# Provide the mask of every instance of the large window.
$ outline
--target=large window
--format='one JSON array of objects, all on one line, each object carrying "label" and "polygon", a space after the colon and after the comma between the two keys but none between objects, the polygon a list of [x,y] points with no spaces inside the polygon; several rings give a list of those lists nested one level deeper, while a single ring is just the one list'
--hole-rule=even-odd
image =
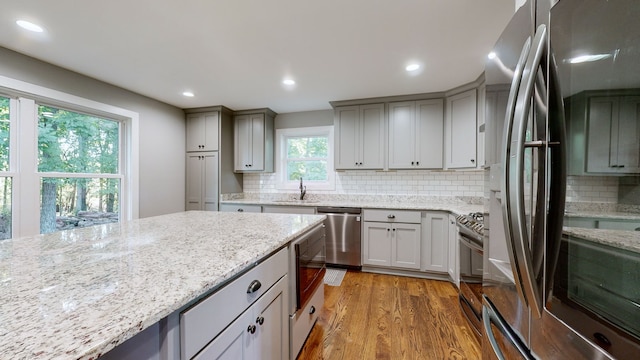
[{"label": "large window", "polygon": [[138,217],[138,113],[6,77],[0,76],[0,239],[30,236],[62,230],[133,219]]},{"label": "large window", "polygon": [[71,228],[118,221],[118,201],[120,197],[119,152],[120,122],[45,105],[38,105],[38,169],[42,178],[41,184],[40,233],[46,233]]},{"label": "large window", "polygon": [[280,189],[298,189],[301,178],[309,190],[331,190],[335,188],[333,164],[333,127],[310,127],[308,128],[277,129],[278,147],[278,153],[277,163]]},{"label": "large window", "polygon": [[11,238],[12,234],[11,227],[12,220],[11,205],[11,195],[12,189],[11,185],[12,179],[9,173],[10,146],[11,103],[9,97],[0,96],[0,240],[4,239]]}]

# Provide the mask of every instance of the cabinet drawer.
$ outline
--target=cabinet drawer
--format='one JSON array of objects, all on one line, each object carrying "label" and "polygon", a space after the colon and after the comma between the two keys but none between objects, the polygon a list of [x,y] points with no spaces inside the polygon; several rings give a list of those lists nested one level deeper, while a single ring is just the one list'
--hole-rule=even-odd
[{"label": "cabinet drawer", "polygon": [[[288,262],[288,249],[283,249],[224,287],[200,301],[180,315],[180,326],[181,358],[188,359],[192,357],[214,338],[229,324],[244,311],[282,277],[287,274]],[[247,293],[248,286],[255,280],[259,281],[261,285],[259,289],[251,294]]]},{"label": "cabinet drawer", "polygon": [[421,213],[418,211],[394,210],[392,209],[387,210],[375,209],[365,209],[363,213],[363,217],[364,221],[389,222],[412,223],[421,223]]},{"label": "cabinet drawer", "polygon": [[247,212],[260,213],[261,211],[261,206],[259,205],[248,205],[228,204],[221,204],[220,207],[220,211],[223,212]]}]

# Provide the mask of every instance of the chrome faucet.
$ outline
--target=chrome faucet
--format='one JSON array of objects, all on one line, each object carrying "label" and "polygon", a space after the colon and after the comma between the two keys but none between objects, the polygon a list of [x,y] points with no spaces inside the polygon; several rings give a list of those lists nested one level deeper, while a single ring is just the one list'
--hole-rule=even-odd
[{"label": "chrome faucet", "polygon": [[301,176],[300,179],[300,187],[299,185],[300,192],[300,196],[299,200],[304,200],[304,196],[306,195],[306,186],[303,186],[303,180]]}]

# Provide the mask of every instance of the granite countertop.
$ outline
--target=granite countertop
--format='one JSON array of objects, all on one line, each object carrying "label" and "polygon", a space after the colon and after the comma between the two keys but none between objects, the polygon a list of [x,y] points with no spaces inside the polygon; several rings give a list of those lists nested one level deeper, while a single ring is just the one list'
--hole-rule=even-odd
[{"label": "granite countertop", "polygon": [[300,215],[200,212],[185,212],[135,220],[119,224],[110,224],[25,238],[0,241],[0,359],[93,359],[207,293],[252,264],[286,245],[299,234],[322,222],[325,216]]},{"label": "granite countertop", "polygon": [[640,253],[640,231],[615,230],[601,229],[570,227],[563,227],[563,233],[572,237],[575,237],[594,242],[637,253]]},{"label": "granite countertop", "polygon": [[405,210],[428,211],[446,211],[458,215],[468,214],[474,212],[484,212],[484,205],[472,204],[468,204],[461,201],[443,200],[403,201],[395,201],[375,200],[367,199],[362,201],[346,200],[308,200],[254,199],[235,199],[221,201],[221,204],[254,205],[270,206],[268,205],[291,206],[326,207],[351,207],[367,209],[390,209]]},{"label": "granite countertop", "polygon": [[565,217],[572,218],[585,218],[607,220],[621,220],[636,221],[640,221],[640,213],[629,212],[613,211],[589,211],[582,210],[578,211],[565,211]]}]

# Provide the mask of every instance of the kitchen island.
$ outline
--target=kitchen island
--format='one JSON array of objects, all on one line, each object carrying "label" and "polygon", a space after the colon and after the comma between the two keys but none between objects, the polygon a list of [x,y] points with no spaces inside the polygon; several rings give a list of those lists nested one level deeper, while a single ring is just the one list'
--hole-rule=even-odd
[{"label": "kitchen island", "polygon": [[194,303],[200,298],[214,291],[254,264],[288,245],[291,240],[322,222],[325,217],[313,215],[249,214],[207,212],[185,212],[136,220],[119,224],[110,224],[25,238],[0,241],[0,357],[10,359],[94,359],[107,352],[168,316]]}]

